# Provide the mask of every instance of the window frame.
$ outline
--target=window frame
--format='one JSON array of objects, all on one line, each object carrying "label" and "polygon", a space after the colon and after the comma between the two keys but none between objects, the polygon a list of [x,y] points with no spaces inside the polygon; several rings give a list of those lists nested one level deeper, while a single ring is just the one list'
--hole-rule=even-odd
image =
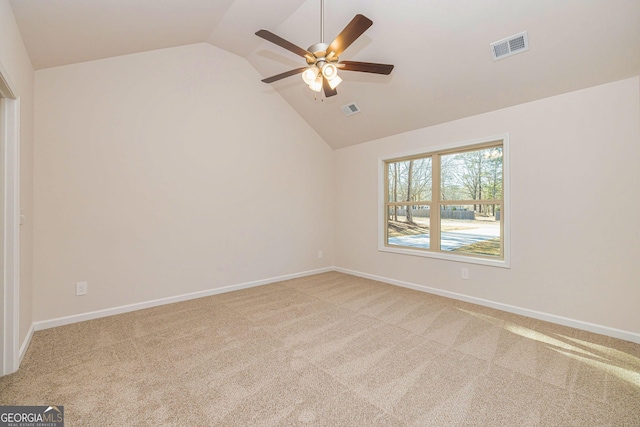
[{"label": "window frame", "polygon": [[[496,136],[476,140],[455,143],[387,156],[379,158],[378,208],[378,251],[385,252],[439,259],[466,263],[486,265],[506,268],[510,268],[510,185],[509,134],[503,134]],[[438,244],[436,249],[432,243],[429,248],[412,248],[387,244],[387,208],[389,203],[388,198],[387,164],[394,162],[420,158],[431,157],[432,179],[432,194],[431,201],[415,203],[411,205],[426,205],[437,210],[437,221],[431,221],[430,234],[440,236],[440,221],[439,210],[441,206],[446,205],[500,204],[501,214],[500,222],[502,241],[502,257],[498,258],[473,254],[463,254],[440,250],[440,238],[429,241]],[[498,199],[478,200],[440,200],[440,157],[444,155],[486,148],[502,144],[502,154],[503,158],[502,171],[503,188],[501,203]]]}]

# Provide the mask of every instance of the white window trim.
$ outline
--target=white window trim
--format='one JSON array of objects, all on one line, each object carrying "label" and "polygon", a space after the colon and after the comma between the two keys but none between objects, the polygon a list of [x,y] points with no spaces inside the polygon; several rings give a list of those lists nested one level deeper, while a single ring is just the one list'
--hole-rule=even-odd
[{"label": "white window trim", "polygon": [[[378,165],[378,251],[422,257],[439,259],[464,263],[484,265],[505,268],[510,268],[510,224],[511,220],[510,197],[510,159],[509,134],[502,134],[496,136],[470,141],[455,143],[434,147],[428,147],[410,152],[399,153],[379,158]],[[433,252],[422,250],[415,250],[385,245],[385,191],[385,163],[390,160],[441,151],[464,148],[470,146],[487,143],[501,140],[503,145],[503,211],[501,220],[503,221],[503,231],[504,259],[493,259],[477,257],[470,255],[460,255],[444,252]]]}]

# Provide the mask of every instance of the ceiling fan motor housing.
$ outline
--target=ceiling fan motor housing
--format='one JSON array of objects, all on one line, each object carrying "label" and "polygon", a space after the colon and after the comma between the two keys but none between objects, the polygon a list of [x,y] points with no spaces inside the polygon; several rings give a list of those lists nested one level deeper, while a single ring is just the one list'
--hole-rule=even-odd
[{"label": "ceiling fan motor housing", "polygon": [[307,49],[309,53],[310,51],[314,55],[315,59],[313,58],[306,57],[306,60],[309,65],[313,65],[321,61],[330,62],[338,62],[338,57],[334,55],[327,56],[327,50],[329,47],[329,45],[325,43],[318,43],[311,46]]}]

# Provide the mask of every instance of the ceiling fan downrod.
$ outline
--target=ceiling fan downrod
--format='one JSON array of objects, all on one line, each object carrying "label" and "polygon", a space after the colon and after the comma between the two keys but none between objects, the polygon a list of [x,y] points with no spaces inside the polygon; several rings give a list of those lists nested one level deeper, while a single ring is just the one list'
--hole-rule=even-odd
[{"label": "ceiling fan downrod", "polygon": [[321,30],[320,39],[321,43],[324,44],[324,0],[321,0],[321,4],[320,25]]}]

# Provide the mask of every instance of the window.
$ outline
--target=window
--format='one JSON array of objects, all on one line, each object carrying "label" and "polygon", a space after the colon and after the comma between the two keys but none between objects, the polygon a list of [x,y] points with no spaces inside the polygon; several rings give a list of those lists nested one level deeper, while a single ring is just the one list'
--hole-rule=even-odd
[{"label": "window", "polygon": [[500,139],[389,159],[381,160],[383,178],[382,228],[380,250],[494,265],[508,266],[508,239],[505,233],[507,206],[505,202],[506,137]]}]

